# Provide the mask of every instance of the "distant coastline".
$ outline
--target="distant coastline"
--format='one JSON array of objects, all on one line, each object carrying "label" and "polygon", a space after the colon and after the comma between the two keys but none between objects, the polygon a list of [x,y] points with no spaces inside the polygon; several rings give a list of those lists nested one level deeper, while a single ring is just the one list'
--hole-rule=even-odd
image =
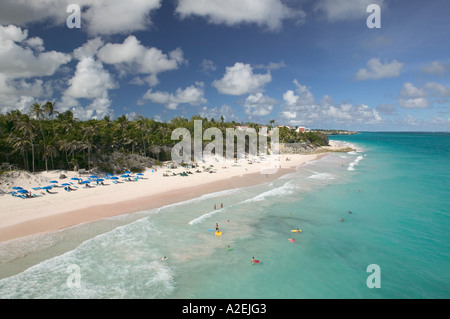
[{"label": "distant coastline", "polygon": [[353,135],[360,134],[360,132],[356,131],[338,130],[321,130],[319,131],[329,136],[330,135]]}]

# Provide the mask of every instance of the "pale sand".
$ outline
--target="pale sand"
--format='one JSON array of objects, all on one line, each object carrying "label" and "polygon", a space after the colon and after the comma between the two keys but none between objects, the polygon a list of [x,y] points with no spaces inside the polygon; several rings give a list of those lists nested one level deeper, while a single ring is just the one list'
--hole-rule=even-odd
[{"label": "pale sand", "polygon": [[[196,169],[188,169],[193,173],[186,177],[180,176],[163,177],[168,169],[161,166],[155,173],[150,169],[144,173],[144,178],[137,181],[113,184],[111,180],[105,180],[105,186],[98,185],[93,188],[84,188],[72,181],[79,188],[75,191],[68,192],[61,188],[55,188],[50,191],[58,194],[48,194],[38,197],[26,199],[17,198],[8,194],[0,197],[0,242],[45,232],[50,232],[80,224],[96,221],[104,218],[146,210],[198,197],[205,194],[233,188],[250,186],[270,182],[285,174],[295,171],[301,165],[325,155],[312,154],[314,155],[279,155],[279,161],[256,161],[251,164],[246,160],[234,165],[213,162],[200,164],[199,170],[203,170],[202,166],[214,165],[214,173],[196,173]],[[30,190],[34,187],[47,185],[50,180],[58,180],[60,184],[71,181],[70,177],[78,177],[79,173],[71,172],[62,172],[68,177],[62,180],[58,179],[61,171],[54,171],[35,174],[35,179],[27,185],[25,180],[15,181],[17,186]],[[273,174],[263,174],[260,169],[269,165],[282,166]],[[184,167],[170,170],[176,173],[184,172]],[[31,192],[37,194],[46,193],[40,190]],[[291,161],[285,161],[287,156]],[[87,178],[90,174],[82,177]],[[40,181],[37,186],[36,180]]]}]

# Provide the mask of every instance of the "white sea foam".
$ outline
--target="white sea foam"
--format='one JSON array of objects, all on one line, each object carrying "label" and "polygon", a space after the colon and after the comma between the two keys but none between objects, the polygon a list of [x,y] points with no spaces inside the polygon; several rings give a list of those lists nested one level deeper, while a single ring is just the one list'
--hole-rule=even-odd
[{"label": "white sea foam", "polygon": [[351,171],[355,170],[354,166],[358,165],[358,163],[365,157],[361,156],[358,156],[354,161],[349,164],[348,169],[350,171]]},{"label": "white sea foam", "polygon": [[[270,190],[257,195],[252,198],[247,199],[241,202],[235,204],[227,208],[240,204],[261,201],[268,197],[275,196],[281,196],[294,193],[294,192],[298,187],[293,184],[292,181],[288,181],[282,186],[274,188]],[[226,209],[219,209],[206,213],[188,222],[189,225],[194,225],[200,223],[205,220],[215,215],[224,211]],[[269,184],[273,186],[273,183]]]},{"label": "white sea foam", "polygon": [[242,203],[246,203],[260,201],[264,200],[268,197],[277,196],[281,196],[289,194],[293,194],[296,189],[298,189],[298,187],[294,185],[291,181],[289,181],[282,186],[275,188],[255,196],[255,197],[246,200]]},{"label": "white sea foam", "polygon": [[[145,296],[149,298],[163,298],[171,294],[174,288],[174,274],[172,269],[159,260],[161,253],[158,247],[148,244],[155,241],[154,238],[160,236],[159,232],[147,219],[143,218],[130,224],[118,227],[111,231],[94,237],[84,242],[75,249],[58,256],[46,260],[29,268],[22,273],[0,280],[0,298],[132,298]],[[72,287],[68,284],[74,272],[68,271],[70,265],[75,265],[79,270],[79,287]]]},{"label": "white sea foam", "polygon": [[222,209],[218,209],[204,214],[199,217],[194,219],[189,222],[189,225],[192,225],[197,224],[210,217],[222,211]]},{"label": "white sea foam", "polygon": [[315,179],[325,180],[328,179],[335,179],[335,176],[333,174],[327,173],[316,173],[306,178]]},{"label": "white sea foam", "polygon": [[174,207],[184,205],[190,204],[203,201],[203,200],[231,195],[232,195],[242,190],[241,188],[233,188],[235,189],[230,189],[202,195],[202,196],[195,198],[175,203],[166,205],[157,209],[157,212],[160,212],[165,209]]}]

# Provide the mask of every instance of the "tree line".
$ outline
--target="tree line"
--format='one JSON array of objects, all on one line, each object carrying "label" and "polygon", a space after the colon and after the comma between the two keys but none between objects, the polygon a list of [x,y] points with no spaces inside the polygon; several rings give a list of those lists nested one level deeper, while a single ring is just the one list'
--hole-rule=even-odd
[{"label": "tree line", "polygon": [[[152,159],[156,162],[170,160],[172,146],[179,141],[171,139],[171,133],[175,128],[185,127],[193,134],[194,126],[194,120],[202,120],[202,130],[214,127],[221,129],[225,133],[226,128],[235,128],[239,125],[246,125],[254,128],[258,131],[261,125],[254,123],[246,123],[226,122],[222,115],[219,120],[209,119],[199,116],[192,116],[189,120],[183,117],[175,117],[167,122],[161,122],[139,115],[130,120],[125,114],[113,120],[108,115],[101,120],[93,119],[82,121],[74,117],[73,111],[57,112],[53,101],[42,104],[36,103],[31,106],[28,113],[16,110],[0,115],[0,164],[18,169],[22,169],[32,172],[53,169],[62,169],[73,170],[79,168],[90,169],[103,164],[104,156],[118,153],[125,156],[136,155]],[[329,142],[324,134],[317,132],[299,133],[281,126],[280,131],[280,143],[305,142],[320,145],[325,145]],[[267,126],[271,128],[275,124],[273,119]]]}]

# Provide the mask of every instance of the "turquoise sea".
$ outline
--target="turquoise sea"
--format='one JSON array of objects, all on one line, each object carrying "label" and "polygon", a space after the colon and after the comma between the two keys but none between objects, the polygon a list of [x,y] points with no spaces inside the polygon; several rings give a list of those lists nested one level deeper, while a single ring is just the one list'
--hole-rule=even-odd
[{"label": "turquoise sea", "polygon": [[[362,133],[354,136],[331,136],[330,139],[342,141],[356,148],[356,152],[332,154],[298,168],[297,172],[287,175],[267,184],[218,192],[173,205],[119,217],[54,233],[0,245],[0,298],[102,298],[209,299],[392,298],[418,298],[433,299],[450,298],[450,133]],[[216,238],[212,230],[217,222],[224,233]],[[253,256],[262,262],[254,266],[249,262]],[[303,231],[299,234],[291,233],[297,227]],[[214,210],[213,205],[220,207],[221,202],[224,208]],[[159,260],[163,256],[169,257],[166,261]]]}]

